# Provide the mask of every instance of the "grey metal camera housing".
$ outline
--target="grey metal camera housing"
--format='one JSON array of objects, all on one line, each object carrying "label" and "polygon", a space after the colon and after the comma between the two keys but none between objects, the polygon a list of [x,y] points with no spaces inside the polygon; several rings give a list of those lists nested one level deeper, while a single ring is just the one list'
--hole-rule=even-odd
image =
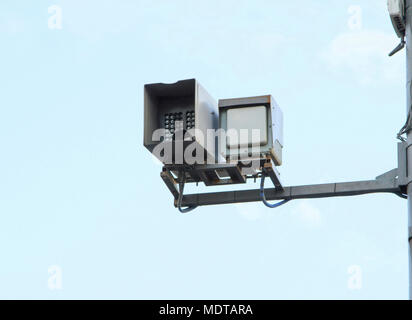
[{"label": "grey metal camera housing", "polygon": [[[282,165],[283,133],[283,114],[280,108],[271,95],[262,96],[219,100],[219,114],[220,112],[219,126],[227,132],[231,129],[237,130],[246,129],[249,131],[249,139],[245,141],[240,140],[233,143],[229,141],[220,141],[219,149],[225,159],[229,162],[239,159],[244,159],[252,157],[257,157],[263,159],[269,157],[273,160],[274,164],[278,166]],[[250,141],[250,131],[259,129],[261,134],[259,141]],[[259,150],[259,154],[254,154],[252,144],[258,144]]]},{"label": "grey metal camera housing", "polygon": [[[161,142],[175,144],[176,140],[175,131],[180,130],[187,131],[191,129],[196,129],[195,134],[189,139],[183,139],[184,150],[190,143],[197,143],[199,147],[204,152],[203,159],[215,159],[217,150],[215,140],[206,142],[207,130],[212,129],[216,130],[218,128],[219,116],[218,106],[216,101],[209,94],[195,79],[189,79],[170,84],[161,83],[147,84],[144,87],[144,145],[149,151],[153,152],[154,148]],[[166,127],[171,132],[165,136],[164,141],[157,141],[153,140],[153,132],[158,129],[162,129]],[[173,157],[169,158],[159,157],[155,154],[163,163],[175,163],[175,151],[173,151]],[[176,124],[183,125],[177,129]]]},{"label": "grey metal camera housing", "polygon": [[403,38],[405,34],[405,31],[406,27],[404,15],[405,15],[405,5],[404,0],[388,0],[387,5],[388,5],[388,9],[392,24],[396,33],[399,38]]}]

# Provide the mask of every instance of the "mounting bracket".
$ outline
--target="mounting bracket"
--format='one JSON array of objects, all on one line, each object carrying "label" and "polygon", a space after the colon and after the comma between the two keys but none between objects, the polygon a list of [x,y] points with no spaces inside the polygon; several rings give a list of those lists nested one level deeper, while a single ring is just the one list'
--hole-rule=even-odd
[{"label": "mounting bracket", "polygon": [[[406,187],[409,182],[412,181],[412,177],[408,177],[406,164],[407,162],[407,144],[401,141],[398,145],[398,167],[380,175],[373,180],[307,185],[283,187],[280,181],[277,173],[270,163],[264,163],[262,167],[262,173],[268,175],[276,188],[269,188],[265,189],[266,200],[287,200],[351,196],[368,194],[373,193],[392,193],[406,199]],[[219,192],[182,195],[182,207],[191,206],[201,206],[250,202],[261,201],[260,193],[260,189],[251,189],[249,190],[227,191]],[[173,177],[171,170],[174,168],[165,166],[161,173],[161,177],[172,194],[175,200],[175,206],[179,193],[176,187],[177,183],[177,179]],[[233,168],[233,165],[220,165],[216,165],[196,166],[192,167],[193,172],[201,172],[209,168],[214,171],[219,169],[222,166],[226,169]]]}]

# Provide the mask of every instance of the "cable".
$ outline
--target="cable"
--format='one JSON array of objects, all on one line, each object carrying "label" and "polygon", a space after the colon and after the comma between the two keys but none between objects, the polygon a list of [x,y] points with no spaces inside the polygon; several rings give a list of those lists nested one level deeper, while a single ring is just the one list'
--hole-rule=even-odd
[{"label": "cable", "polygon": [[401,135],[406,134],[412,129],[410,122],[410,116],[411,110],[408,114],[407,119],[405,123],[398,133],[397,136],[398,139],[404,142],[406,139]]},{"label": "cable", "polygon": [[290,199],[285,199],[277,203],[273,204],[268,203],[265,196],[264,189],[265,174],[262,174],[260,188],[260,196],[262,201],[267,207],[272,208],[276,208],[290,201]]},{"label": "cable", "polygon": [[[411,120],[412,104],[411,104],[409,108],[407,118],[404,125],[403,126],[399,131],[397,135],[397,138],[403,142],[407,141],[406,140],[402,135],[407,134],[412,130]],[[410,88],[410,92],[412,92],[412,84],[411,82]]]},{"label": "cable", "polygon": [[179,193],[177,206],[179,211],[182,213],[188,213],[198,207],[196,206],[189,206],[186,208],[182,209],[181,206],[183,195],[185,180],[185,172],[181,170],[180,175],[181,175],[179,185]]}]

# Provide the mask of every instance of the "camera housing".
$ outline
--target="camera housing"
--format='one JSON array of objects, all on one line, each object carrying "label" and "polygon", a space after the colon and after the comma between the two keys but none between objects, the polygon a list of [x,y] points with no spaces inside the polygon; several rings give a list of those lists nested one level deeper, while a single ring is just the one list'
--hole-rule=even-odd
[{"label": "camera housing", "polygon": [[[219,149],[223,157],[229,162],[245,159],[256,158],[267,159],[269,156],[278,167],[282,164],[283,135],[283,115],[282,111],[274,99],[271,95],[219,100],[219,127],[227,132],[226,141],[220,140],[220,144]],[[230,133],[233,132],[233,137]]]},{"label": "camera housing", "polygon": [[[217,102],[210,95],[198,82],[196,79],[188,79],[169,84],[162,83],[146,84],[144,87],[144,146],[165,164],[177,164],[181,160],[185,161],[182,152],[191,144],[196,143],[196,150],[201,150],[200,158],[206,161],[215,161],[217,148],[215,139],[207,139],[207,129],[217,130],[219,121],[219,114]],[[172,154],[160,155],[154,150],[160,142],[167,148],[168,143],[173,149]],[[159,129],[164,129],[165,133],[161,139],[154,139],[154,132]],[[178,149],[178,143],[183,144],[182,148]]]}]

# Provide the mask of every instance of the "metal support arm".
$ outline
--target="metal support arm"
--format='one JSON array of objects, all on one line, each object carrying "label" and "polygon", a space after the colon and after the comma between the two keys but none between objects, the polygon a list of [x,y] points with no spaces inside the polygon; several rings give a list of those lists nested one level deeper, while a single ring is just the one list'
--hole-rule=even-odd
[{"label": "metal support arm", "polygon": [[[353,196],[374,193],[392,193],[406,199],[406,186],[410,183],[410,178],[408,177],[406,164],[407,162],[407,145],[403,142],[398,143],[398,168],[393,169],[379,176],[372,180],[349,182],[308,185],[283,187],[276,172],[269,164],[265,164],[262,169],[271,179],[276,188],[271,188],[265,189],[265,195],[267,200],[286,200],[303,199],[332,197]],[[193,194],[183,195],[181,206],[185,207],[215,205],[262,201],[259,189]],[[167,169],[161,172],[162,178],[174,197],[176,203],[179,193],[176,187],[176,181]]]},{"label": "metal support arm", "polygon": [[[398,184],[398,178],[394,177],[389,179],[378,179],[366,181],[320,184],[288,187],[284,187],[284,191],[278,191],[274,188],[270,188],[265,190],[267,200],[279,200],[283,199],[290,200],[297,199],[318,198],[361,195],[373,193],[393,193],[398,195],[402,195],[401,187]],[[247,202],[261,201],[258,189],[222,192],[211,193],[191,194],[183,196],[182,206],[200,206],[222,204],[229,204]]]}]

